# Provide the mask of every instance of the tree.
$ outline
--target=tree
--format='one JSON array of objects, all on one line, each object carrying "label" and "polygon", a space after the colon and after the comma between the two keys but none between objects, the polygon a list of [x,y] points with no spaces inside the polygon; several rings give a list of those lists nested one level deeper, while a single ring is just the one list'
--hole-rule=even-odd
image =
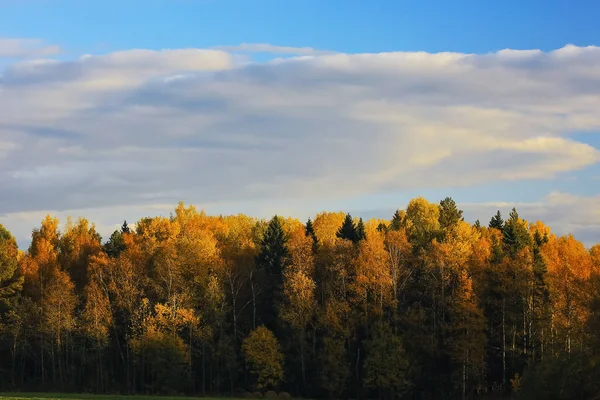
[{"label": "tree", "polygon": [[16,241],[9,231],[7,230],[0,224],[0,313],[3,311],[2,308],[7,306],[9,299],[21,290],[23,282],[23,277],[17,275],[18,259],[18,249]]},{"label": "tree", "polygon": [[319,374],[321,387],[328,393],[329,398],[339,398],[344,390],[350,373],[344,345],[344,341],[339,338],[325,337],[323,340],[323,347],[319,354],[319,363],[320,369]]},{"label": "tree", "polygon": [[406,214],[406,228],[407,234],[410,240],[416,248],[424,248],[428,247],[432,240],[438,236],[440,228],[439,220],[440,210],[438,205],[430,203],[424,198],[418,197],[410,201],[407,207]]},{"label": "tree", "polygon": [[479,219],[477,219],[474,224],[475,227],[479,229],[480,227],[481,229],[481,224]]},{"label": "tree", "polygon": [[444,200],[440,201],[439,221],[441,229],[446,229],[454,225],[463,219],[462,217],[463,211],[458,209],[454,200],[450,197],[446,197]]},{"label": "tree", "polygon": [[111,234],[109,241],[104,244],[104,250],[110,257],[114,258],[118,258],[121,252],[125,250],[125,243],[123,235],[120,231],[116,230]]},{"label": "tree", "polygon": [[336,236],[341,239],[348,240],[353,242],[357,242],[357,229],[352,216],[348,213],[345,218],[341,226],[337,232]]},{"label": "tree", "polygon": [[122,234],[128,233],[127,234],[131,233],[126,220],[122,224],[120,232]]},{"label": "tree", "polygon": [[551,313],[550,294],[548,285],[547,268],[546,261],[543,256],[543,252],[542,248],[549,240],[545,232],[543,236],[537,228],[534,233],[533,244],[533,268],[532,266],[533,279],[530,297],[531,320],[529,336],[531,341],[532,357],[534,363],[543,357],[544,350],[547,346],[548,337],[551,330]]},{"label": "tree", "polygon": [[274,216],[269,223],[266,231],[262,239],[261,248],[260,252],[257,257],[257,263],[260,267],[264,268],[267,273],[271,275],[281,275],[283,271],[283,261],[288,252],[286,246],[286,239],[280,220],[278,216]]},{"label": "tree", "polygon": [[403,227],[405,215],[404,211],[396,210],[391,221],[389,229],[392,231],[398,231]]},{"label": "tree", "polygon": [[515,208],[513,208],[508,219],[505,224],[502,230],[503,234],[503,242],[509,254],[514,256],[518,252],[531,244],[531,238],[527,230],[526,223],[520,219],[518,214]]},{"label": "tree", "polygon": [[489,228],[493,228],[502,231],[504,227],[504,221],[502,218],[500,211],[498,210],[495,216],[490,220],[489,224]]},{"label": "tree", "polygon": [[68,272],[76,288],[78,293],[81,293],[87,282],[88,276],[88,269],[89,259],[93,256],[98,254],[102,251],[100,235],[96,232],[94,224],[90,224],[86,218],[79,218],[75,224],[68,217],[65,231],[61,236],[59,242],[59,261],[63,270]]},{"label": "tree", "polygon": [[393,332],[389,325],[379,320],[372,328],[370,338],[365,341],[365,349],[366,353],[365,364],[365,385],[386,394],[386,398],[393,398],[397,396],[401,396],[409,387],[409,382],[407,377],[408,363],[401,338]]},{"label": "tree", "polygon": [[337,239],[337,233],[340,227],[343,223],[345,219],[345,214],[342,212],[323,212],[316,215],[313,224],[315,233],[321,245],[332,245]]},{"label": "tree", "polygon": [[307,377],[307,349],[309,346],[307,342],[307,332],[313,320],[317,307],[315,296],[316,283],[307,273],[306,269],[299,265],[291,264],[292,268],[286,268],[284,284],[284,301],[280,313],[281,319],[291,328],[292,334],[290,339],[291,347],[298,347],[301,380],[302,386],[306,385]]},{"label": "tree", "polygon": [[305,232],[306,236],[310,236],[312,238],[313,242],[313,250],[315,250],[317,245],[318,245],[318,239],[314,230],[313,224],[311,219],[309,218],[305,226]]},{"label": "tree", "polygon": [[283,274],[285,258],[288,254],[288,250],[286,246],[287,239],[278,216],[274,216],[270,221],[264,234],[261,243],[261,249],[256,259],[257,267],[262,270],[265,275],[265,282],[263,288],[263,297],[261,317],[264,324],[271,329],[275,328],[277,309],[281,302],[281,295],[283,279]]},{"label": "tree", "polygon": [[246,362],[251,372],[256,377],[256,387],[259,389],[275,389],[283,379],[283,367],[284,357],[279,344],[272,331],[263,326],[259,326],[249,334],[243,342],[242,348]]},{"label": "tree", "polygon": [[356,227],[356,236],[355,240],[356,242],[360,242],[362,240],[366,239],[366,235],[365,228],[362,218],[360,218],[358,223]]},{"label": "tree", "polygon": [[378,224],[376,230],[381,233],[384,233],[388,231],[388,226],[384,223],[382,222]]}]

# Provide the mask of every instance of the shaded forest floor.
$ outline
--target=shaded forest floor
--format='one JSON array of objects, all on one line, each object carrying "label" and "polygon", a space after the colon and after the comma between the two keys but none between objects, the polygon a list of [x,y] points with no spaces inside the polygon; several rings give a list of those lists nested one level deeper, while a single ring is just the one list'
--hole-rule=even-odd
[{"label": "shaded forest floor", "polygon": [[[155,396],[133,395],[104,395],[81,393],[63,393],[41,392],[0,392],[0,399],[2,400],[45,399],[49,400],[53,399],[78,400],[150,400],[198,400],[198,397],[172,396]],[[218,400],[234,400],[227,398],[218,398]],[[211,400],[214,398],[201,398],[204,400]]]}]

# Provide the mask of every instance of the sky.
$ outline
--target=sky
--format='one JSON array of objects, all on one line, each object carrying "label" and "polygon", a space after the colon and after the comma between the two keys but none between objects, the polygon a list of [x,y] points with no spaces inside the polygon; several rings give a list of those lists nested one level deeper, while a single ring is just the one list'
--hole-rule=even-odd
[{"label": "sky", "polygon": [[485,224],[498,209],[506,216],[514,206],[527,221],[543,220],[559,235],[570,233],[589,246],[600,241],[600,112],[600,2],[589,0],[474,1],[242,0],[103,0],[0,0],[0,222],[14,234],[22,248],[28,245],[31,232],[46,214],[89,218],[105,238],[126,219],[132,223],[144,216],[168,215],[181,200],[213,214],[245,213],[266,219],[276,213],[305,219],[323,210],[346,211],[365,218],[387,218],[417,195],[434,202],[453,196],[470,222],[480,218]]}]

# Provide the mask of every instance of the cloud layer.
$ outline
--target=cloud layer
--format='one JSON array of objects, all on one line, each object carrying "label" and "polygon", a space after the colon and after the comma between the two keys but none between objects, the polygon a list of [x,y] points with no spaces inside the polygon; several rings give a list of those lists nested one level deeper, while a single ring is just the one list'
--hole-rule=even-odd
[{"label": "cloud layer", "polygon": [[5,38],[0,37],[0,58],[19,58],[42,57],[55,55],[61,52],[61,47],[54,45],[50,45],[41,40],[37,39]]},{"label": "cloud layer", "polygon": [[[312,49],[304,55],[261,63],[247,63],[230,53],[236,49],[131,50],[64,61],[40,59],[11,63],[0,74],[0,213],[13,215],[50,210],[60,211],[176,203],[180,198],[198,205],[249,202],[287,205],[385,192],[471,186],[494,180],[550,179],[563,172],[579,170],[599,162],[599,150],[570,138],[573,132],[593,132],[600,129],[600,48],[567,46],[552,52],[507,50],[485,55],[442,53],[322,54]],[[248,51],[264,50],[266,45],[242,45]]]}]

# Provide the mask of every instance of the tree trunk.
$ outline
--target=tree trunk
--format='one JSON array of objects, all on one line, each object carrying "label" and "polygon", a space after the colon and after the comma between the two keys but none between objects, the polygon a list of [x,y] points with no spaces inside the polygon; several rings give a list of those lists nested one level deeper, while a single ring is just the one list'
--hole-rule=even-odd
[{"label": "tree trunk", "polygon": [[504,389],[506,382],[506,339],[505,316],[505,298],[503,298],[502,301],[502,357],[502,365],[503,369],[502,374],[502,388],[504,391]]}]

